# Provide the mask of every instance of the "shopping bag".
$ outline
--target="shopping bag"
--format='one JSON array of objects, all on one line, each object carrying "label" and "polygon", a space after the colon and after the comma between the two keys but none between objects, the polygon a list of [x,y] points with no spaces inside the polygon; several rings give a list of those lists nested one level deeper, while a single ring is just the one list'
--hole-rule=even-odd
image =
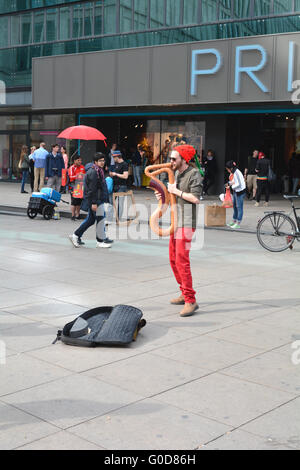
[{"label": "shopping bag", "polygon": [[230,190],[228,187],[226,190],[225,197],[223,202],[222,207],[227,208],[233,208],[233,202]]},{"label": "shopping bag", "polygon": [[208,227],[221,227],[226,225],[226,208],[215,204],[216,205],[210,206],[206,206],[205,211],[205,226]]}]

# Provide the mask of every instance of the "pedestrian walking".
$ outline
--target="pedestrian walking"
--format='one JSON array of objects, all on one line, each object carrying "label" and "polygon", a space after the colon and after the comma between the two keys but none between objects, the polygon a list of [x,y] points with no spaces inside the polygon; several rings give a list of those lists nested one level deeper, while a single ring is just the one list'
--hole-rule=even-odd
[{"label": "pedestrian walking", "polygon": [[228,225],[233,229],[240,229],[243,218],[244,212],[244,201],[246,194],[246,185],[244,177],[242,173],[238,168],[236,163],[232,160],[226,163],[226,169],[230,175],[228,185],[231,189],[233,198],[233,209],[234,209],[232,222]]},{"label": "pedestrian walking", "polygon": [[105,220],[104,203],[108,202],[108,192],[103,169],[101,167],[104,159],[105,162],[105,156],[101,153],[97,153],[94,158],[94,162],[91,168],[87,172],[84,179],[84,198],[86,201],[89,209],[87,217],[77,230],[73,234],[69,236],[71,243],[77,248],[84,244],[82,237],[87,230],[96,223],[96,232],[97,248],[111,248],[113,241],[106,236],[105,227]]},{"label": "pedestrian walking", "polygon": [[30,162],[28,152],[28,147],[24,144],[21,149],[20,159],[19,162],[18,166],[22,174],[21,189],[21,193],[23,193],[28,194],[28,193],[25,189],[25,185],[27,181],[28,175],[29,174]]},{"label": "pedestrian walking", "polygon": [[62,176],[62,170],[66,167],[62,156],[59,152],[59,145],[57,144],[52,145],[52,150],[47,156],[46,160],[45,177],[48,179],[47,186],[54,189],[58,192],[60,192]]},{"label": "pedestrian walking", "polygon": [[257,191],[255,207],[259,207],[261,199],[262,194],[265,193],[265,201],[264,205],[267,207],[269,204],[270,196],[269,173],[271,168],[269,159],[267,159],[264,153],[260,151],[256,168],[257,178]]},{"label": "pedestrian walking", "polygon": [[244,175],[247,187],[249,193],[249,197],[250,199],[252,194],[252,200],[255,200],[256,196],[257,188],[257,175],[256,168],[258,160],[259,150],[253,150],[253,155],[248,158],[247,168],[245,168]]},{"label": "pedestrian walking", "polygon": [[[80,217],[80,210],[83,198],[83,194],[81,198],[80,195],[74,194],[76,183],[79,179],[83,182],[83,176],[85,173],[85,168],[82,164],[82,159],[78,155],[74,160],[74,164],[70,167],[68,171],[71,190],[71,205],[72,219],[74,222],[77,218],[78,221]],[[81,186],[80,180],[79,185]]]},{"label": "pedestrian walking", "polygon": [[34,192],[39,192],[40,188],[44,186],[45,175],[46,159],[49,153],[48,152],[45,148],[46,146],[45,142],[41,142],[40,145],[39,149],[35,150],[35,151],[32,156],[32,158],[34,161]]}]

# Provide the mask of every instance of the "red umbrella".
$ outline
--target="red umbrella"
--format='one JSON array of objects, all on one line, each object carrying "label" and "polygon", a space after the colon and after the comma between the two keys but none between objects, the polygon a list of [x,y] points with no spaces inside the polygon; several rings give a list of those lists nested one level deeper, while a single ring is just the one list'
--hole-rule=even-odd
[{"label": "red umbrella", "polygon": [[106,138],[101,132],[96,129],[92,127],[81,125],[77,126],[73,126],[68,128],[61,132],[58,136],[58,138],[62,138],[72,140],[72,139],[87,140],[87,141],[94,140],[101,140],[105,142]]}]

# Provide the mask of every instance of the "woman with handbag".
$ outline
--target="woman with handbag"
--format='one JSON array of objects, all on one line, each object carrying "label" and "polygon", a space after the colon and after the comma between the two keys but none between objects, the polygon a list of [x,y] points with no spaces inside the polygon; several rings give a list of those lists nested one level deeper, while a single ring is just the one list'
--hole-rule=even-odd
[{"label": "woman with handbag", "polygon": [[29,192],[25,191],[25,186],[29,172],[30,164],[30,160],[28,154],[28,147],[25,145],[23,145],[21,151],[18,167],[21,171],[22,175],[21,189],[21,193],[29,194],[27,193]]},{"label": "woman with handbag", "polygon": [[238,168],[236,163],[233,161],[228,161],[226,164],[226,170],[230,173],[230,177],[228,185],[231,189],[233,196],[233,206],[234,210],[232,223],[227,225],[233,229],[239,229],[243,218],[244,210],[244,201],[246,194],[246,185],[244,177],[242,173]]}]

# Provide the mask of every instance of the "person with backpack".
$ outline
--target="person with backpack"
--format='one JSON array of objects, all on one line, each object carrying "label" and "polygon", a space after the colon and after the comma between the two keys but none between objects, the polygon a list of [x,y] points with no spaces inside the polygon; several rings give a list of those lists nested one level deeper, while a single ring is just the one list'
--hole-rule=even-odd
[{"label": "person with backpack", "polygon": [[260,206],[261,197],[264,191],[265,195],[265,201],[264,206],[266,207],[269,205],[270,193],[269,177],[271,168],[270,160],[266,158],[265,154],[260,151],[256,168],[257,178],[257,188],[256,201],[255,206],[258,207]]},{"label": "person with backpack", "polygon": [[105,160],[105,155],[101,153],[95,153],[94,162],[91,168],[86,173],[84,181],[84,199],[87,203],[88,207],[88,214],[85,220],[80,226],[69,238],[74,247],[78,248],[85,243],[82,241],[82,237],[89,227],[90,227],[96,223],[96,232],[97,248],[111,248],[113,241],[108,239],[105,232],[105,218],[104,203],[108,202],[108,191],[103,170],[102,167]]},{"label": "person with backpack", "polygon": [[229,185],[231,189],[233,197],[233,206],[234,210],[233,217],[233,221],[228,226],[234,229],[240,229],[244,213],[244,201],[246,194],[246,185],[244,177],[242,173],[238,168],[236,163],[231,160],[226,163],[226,169],[230,174]]}]

